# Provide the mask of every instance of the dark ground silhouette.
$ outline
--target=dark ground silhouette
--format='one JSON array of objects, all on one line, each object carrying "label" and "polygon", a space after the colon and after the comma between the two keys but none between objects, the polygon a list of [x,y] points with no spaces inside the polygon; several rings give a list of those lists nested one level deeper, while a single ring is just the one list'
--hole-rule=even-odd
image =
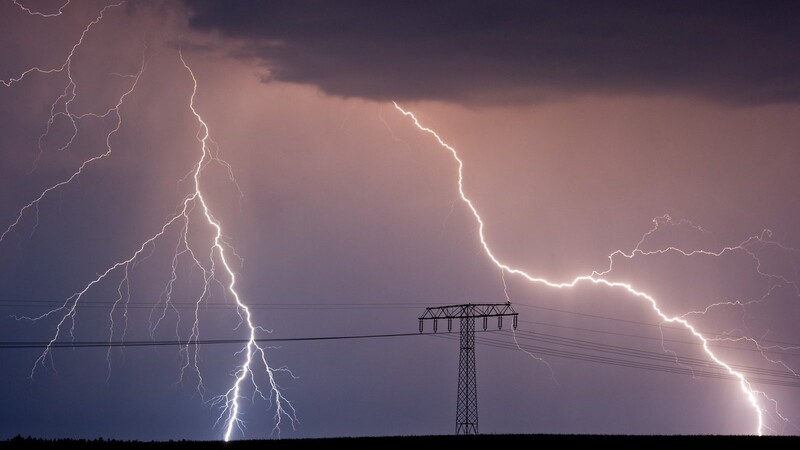
[{"label": "dark ground silhouette", "polygon": [[711,436],[644,436],[622,435],[538,435],[430,436],[367,437],[351,438],[260,440],[236,441],[228,443],[215,441],[168,441],[152,442],[109,440],[83,440],[63,439],[49,440],[18,437],[0,442],[1,448],[112,449],[227,449],[304,449],[308,448],[337,449],[424,448],[450,448],[454,445],[479,445],[488,448],[530,448],[523,445],[551,448],[555,446],[567,446],[577,448],[612,445],[616,448],[627,446],[642,448],[659,448],[663,445],[675,447],[696,444],[714,446],[710,448],[749,446],[753,448],[798,448],[800,437]]}]

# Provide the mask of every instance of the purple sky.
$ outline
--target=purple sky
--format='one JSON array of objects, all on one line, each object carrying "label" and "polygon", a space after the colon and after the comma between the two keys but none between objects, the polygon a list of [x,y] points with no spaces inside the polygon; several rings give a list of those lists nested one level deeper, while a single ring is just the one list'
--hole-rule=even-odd
[{"label": "purple sky", "polygon": [[[112,154],[92,163],[73,181],[46,194],[0,241],[0,343],[50,341],[63,310],[32,323],[12,317],[42,315],[85,288],[98,274],[133,255],[174,213],[192,187],[190,175],[202,149],[191,109],[192,79],[179,58],[178,48],[199,82],[194,104],[214,139],[208,148],[228,162],[239,186],[230,181],[227,166],[214,163],[203,169],[202,191],[214,217],[222,226],[238,293],[251,310],[261,338],[417,332],[417,318],[427,305],[505,301],[501,270],[485,255],[476,221],[459,197],[457,164],[431,135],[418,131],[390,100],[415,114],[458,151],[463,163],[464,189],[484,220],[487,245],[505,263],[556,283],[608,268],[608,254],[674,248],[720,253],[687,257],[676,252],[617,259],[606,280],[628,283],[655,298],[669,317],[698,311],[724,301],[706,314],[685,316],[708,336],[757,339],[713,342],[710,347],[722,361],[743,369],[757,395],[766,434],[797,434],[800,421],[800,12],[794,2],[132,2],[110,9],[76,47],[68,72],[75,82],[69,113],[79,115],[107,112],[131,88],[143,58],[147,61],[134,89],[120,105],[121,128],[111,136]],[[480,335],[477,349],[480,430],[486,433],[755,433],[757,417],[736,381],[686,374],[723,372],[702,350],[697,339],[676,325],[662,327],[651,306],[624,290],[586,283],[560,290],[507,273],[508,294],[520,315],[519,344],[542,356],[553,369],[516,349],[509,332]],[[0,436],[103,437],[121,439],[221,439],[225,423],[214,425],[221,411],[207,400],[225,394],[243,357],[239,345],[200,346],[197,362],[205,389],[191,367],[180,378],[187,354],[174,347],[55,349],[28,379],[42,349],[1,349]],[[444,434],[454,431],[458,342],[435,336],[282,343],[266,350],[270,367],[292,369],[274,374],[300,421],[292,428],[283,418],[281,437]],[[0,230],[15,223],[21,209],[51,186],[69,178],[83,162],[104,152],[117,116],[81,118],[74,134],[66,115],[57,115],[41,140],[52,111],[63,111],[68,71],[30,74],[0,90]],[[203,271],[181,255],[171,308],[151,336],[152,318],[160,316],[180,229],[173,227],[128,266],[127,340],[183,340],[192,335],[193,303],[202,293]],[[72,2],[51,18],[0,1],[0,80],[10,81],[31,68],[60,68],[86,27],[109,2]],[[120,269],[87,290],[75,314],[74,341],[109,341],[109,314],[124,274]],[[230,280],[222,270],[199,312],[200,339],[246,339],[230,295],[221,285]],[[260,400],[246,383],[239,417],[246,423],[234,438],[273,438],[275,408]],[[209,258],[213,231],[194,210],[188,239],[204,265],[220,257]],[[37,13],[56,13],[64,1],[19,1]],[[123,310],[115,309],[116,342]],[[264,370],[255,369],[258,383],[266,383]]]}]

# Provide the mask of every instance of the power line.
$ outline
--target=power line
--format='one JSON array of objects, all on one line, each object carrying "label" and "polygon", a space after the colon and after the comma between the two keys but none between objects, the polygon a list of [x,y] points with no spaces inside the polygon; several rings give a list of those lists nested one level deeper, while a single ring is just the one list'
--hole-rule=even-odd
[{"label": "power line", "polygon": [[[736,377],[727,373],[717,372],[710,370],[695,370],[686,368],[649,363],[569,351],[557,350],[552,348],[526,345],[519,345],[524,350],[530,351],[538,356],[547,356],[628,368],[633,368],[663,373],[685,375],[693,377],[700,377],[739,381]],[[748,377],[748,381],[755,384],[772,385],[795,388],[800,388],[800,382],[793,382],[786,380],[777,380],[759,377]],[[489,347],[519,351],[517,345],[511,342],[488,339],[483,337],[476,337],[476,343]],[[457,341],[457,337],[439,333],[438,337]]]},{"label": "power line", "polygon": [[[544,356],[549,356],[587,362],[666,373],[718,379],[737,380],[731,375],[706,369],[700,370],[617,358],[556,349],[557,348],[521,344],[520,348]],[[707,368],[710,364],[706,361],[683,357],[676,359],[664,354],[603,344],[599,344],[547,334],[521,331],[521,340],[534,340],[538,336],[546,343],[567,346],[559,341],[570,342],[572,347],[619,356],[623,356],[689,365],[701,365]],[[93,348],[167,346],[244,344],[249,341],[245,339],[192,340],[191,341],[171,340],[147,341],[95,341],[57,342],[50,344],[50,348]],[[261,338],[255,340],[262,343],[277,342],[300,342],[373,339],[420,336],[433,336],[449,339],[459,339],[447,333],[388,333],[382,334],[325,336],[278,338]],[[519,350],[515,343],[476,335],[476,343],[500,349]],[[47,347],[48,342],[0,342],[0,349],[39,349]],[[748,377],[749,382],[795,388],[800,387],[800,382],[759,377]],[[777,371],[746,366],[737,366],[743,371],[765,376],[798,379],[788,374]],[[497,331],[478,332],[478,334],[491,333],[497,335]],[[506,331],[500,335],[509,335]]]},{"label": "power line", "polygon": [[[615,355],[662,362],[708,367],[709,361],[694,358],[673,356],[625,347],[614,346],[542,333],[519,331],[523,339]],[[58,342],[50,344],[50,348],[71,348],[124,347],[244,344],[248,340],[238,339],[185,341],[175,340],[162,341]],[[618,360],[590,355],[562,351],[546,347],[527,347],[545,356],[552,356],[652,370],[665,370],[669,372],[698,376],[698,370],[654,365],[626,360]],[[371,309],[416,308],[424,304],[415,302],[375,303],[352,302],[344,303],[295,303],[274,303],[267,305],[253,305],[253,309]],[[257,342],[289,342],[362,339],[412,336],[420,333],[330,336],[285,338],[261,338]],[[611,321],[655,327],[669,328],[686,331],[680,327],[617,318],[519,303],[519,306]],[[652,340],[660,340],[654,337],[538,322],[522,321],[531,324],[611,335]],[[796,379],[798,378],[785,372],[740,365],[733,365],[736,369],[759,375]],[[48,342],[0,342],[0,349],[21,349],[44,348],[48,346]],[[195,302],[146,303],[138,302],[127,307],[143,308],[172,307],[197,307]],[[516,345],[482,338],[482,344],[503,348],[516,349]],[[236,305],[217,303],[200,304],[201,309],[233,309]],[[113,306],[114,302],[91,302],[81,306],[101,308]],[[699,343],[679,340],[661,339],[662,342],[673,342],[682,344],[703,345]],[[737,350],[762,351],[757,349],[726,346],[714,344],[719,347]],[[0,301],[0,306],[37,306],[25,304],[11,304]],[[31,301],[39,305],[53,302],[45,301]],[[784,354],[776,351],[764,351],[761,353]],[[732,337],[727,335],[708,333],[715,336]],[[729,374],[717,374],[713,376],[729,377]],[[776,380],[758,380],[769,384]],[[778,341],[768,341],[791,345],[795,344]],[[708,372],[699,376],[712,376]]]},{"label": "power line", "polygon": [[[518,331],[519,339],[569,347],[609,354],[683,365],[707,367],[711,365],[708,361],[695,358],[671,356],[661,353],[604,344],[541,333]],[[172,346],[241,344],[248,343],[247,339],[217,339],[213,340],[195,340],[101,341],[55,342],[51,344],[47,342],[0,342],[0,349],[27,349],[56,348],[98,348],[121,347]],[[611,362],[628,367],[635,367],[656,369],[663,368],[670,372],[697,375],[703,372],[703,376],[710,376],[711,372],[675,367],[657,365],[560,350],[552,348],[526,345],[525,349],[547,356],[567,357],[592,362]],[[262,343],[277,342],[297,342],[368,339],[419,336],[434,336],[454,338],[450,335],[433,333],[393,333],[387,334],[352,335],[278,338],[261,338],[255,340]],[[741,365],[731,365],[741,371],[761,375],[798,380],[797,376],[781,371]],[[500,348],[517,349],[516,344],[495,340],[485,337],[480,337],[475,339],[483,344]],[[800,387],[800,383],[790,383],[789,386]],[[725,377],[729,374],[713,373]],[[783,383],[776,380],[767,380]],[[485,333],[498,333],[489,331]]]},{"label": "power line", "polygon": [[[405,302],[383,303],[350,302],[344,303],[325,303],[321,302],[307,303],[286,303],[256,304],[247,307],[257,310],[347,310],[370,309],[416,309],[423,305],[429,305],[434,303]],[[691,345],[703,345],[698,342],[653,337],[636,334],[613,332],[588,328],[552,324],[544,322],[539,322],[520,320],[520,322],[556,328],[569,329],[595,333]],[[668,324],[663,324],[630,320],[547,307],[517,303],[516,306],[588,317],[605,320],[686,331],[684,327],[672,326]],[[167,304],[163,302],[139,302],[117,307],[131,309],[195,309],[198,305],[193,302],[171,302]],[[0,307],[25,307],[42,308],[53,307],[57,309],[63,306],[63,302],[54,302],[46,300],[33,300],[24,302],[0,300]],[[784,355],[789,349],[774,350],[770,349],[763,350],[722,345],[712,342],[715,347],[742,351],[759,352],[763,354]],[[200,310],[231,310],[236,308],[236,304],[212,303],[200,303]],[[116,302],[109,301],[84,302],[80,307],[86,309],[110,309]],[[760,339],[759,342],[784,345],[798,348],[793,350],[800,350],[800,344],[766,339]],[[728,338],[736,338],[727,334],[703,331],[707,335]]]},{"label": "power line", "polygon": [[[516,306],[549,311],[587,317],[646,326],[664,328],[688,332],[685,327],[660,323],[644,322],[632,320],[578,312],[546,307],[535,305],[531,305],[520,303],[515,303]],[[759,339],[759,341],[788,346],[795,346],[800,347],[800,344],[783,341],[764,339]],[[737,337],[723,333],[698,330],[702,334],[720,337],[733,338]]]},{"label": "power line", "polygon": [[[248,309],[261,310],[345,310],[372,309],[413,309],[425,306],[447,304],[447,302],[401,302],[385,303],[363,302],[332,303],[318,302],[300,303],[296,302],[284,303],[277,303],[248,305]],[[515,303],[515,306],[561,313],[598,319],[645,326],[671,329],[681,331],[687,331],[684,327],[661,323],[646,322],[605,316],[521,303]],[[198,305],[194,302],[177,302],[171,301],[168,305],[163,302],[137,302],[125,305],[123,301],[118,304],[118,308],[139,309],[169,308],[182,309],[195,309]],[[0,308],[13,307],[20,308],[44,308],[51,307],[55,309],[62,307],[66,303],[47,300],[33,300],[29,301],[11,300],[0,300]],[[598,330],[563,326],[538,322],[522,322],[548,326],[647,339],[658,339],[651,337],[632,334],[615,333]],[[92,309],[108,309],[115,305],[115,301],[95,301],[82,303],[79,308]],[[200,310],[227,310],[237,308],[235,304],[201,302]],[[759,339],[759,342],[789,346],[800,347],[798,343],[765,339]],[[733,338],[737,337],[723,333],[699,330],[704,334],[717,337]],[[713,344],[718,347],[741,350],[756,351],[760,350],[732,347]],[[699,345],[694,342],[664,339],[665,342],[672,342]],[[777,354],[780,352],[773,352],[763,352]]]},{"label": "power line", "polygon": [[[233,344],[246,344],[249,339],[217,339],[215,340],[162,340],[140,341],[87,341],[65,342],[55,342],[51,344],[47,342],[0,342],[0,349],[33,349],[52,348],[90,348],[165,346],[210,345]],[[280,338],[264,338],[254,339],[258,343],[281,342],[321,341],[366,339],[430,335],[434,333],[396,333],[394,334],[350,335]]]},{"label": "power line", "polygon": [[[418,309],[429,304],[416,303],[293,303],[273,303],[269,304],[258,304],[248,305],[248,309],[283,310],[348,309]],[[93,301],[80,303],[80,308],[91,309],[108,309],[117,304],[117,308],[138,309],[151,309],[159,307],[181,309],[195,309],[198,304],[194,302],[143,302],[139,301],[125,305],[125,301],[116,302],[112,301]],[[0,308],[50,308],[57,309],[64,306],[65,302],[44,301],[0,301]],[[237,308],[237,304],[215,303],[200,302],[200,309],[216,309],[231,310]]]},{"label": "power line", "polygon": [[[676,363],[681,365],[706,367],[714,365],[710,361],[691,357],[670,355],[662,353],[611,345],[541,333],[518,331],[517,334],[522,334],[522,339],[581,349],[652,360]],[[768,369],[752,366],[729,364],[733,368],[745,372],[772,376],[789,378],[800,381],[800,377],[783,370]]]},{"label": "power line", "polygon": [[[554,328],[582,331],[615,336],[636,338],[640,339],[683,344],[695,346],[703,346],[702,342],[671,339],[660,337],[647,336],[625,333],[613,332],[605,330],[599,330],[588,328],[552,324],[544,322],[530,321],[520,320],[520,322],[530,324]],[[769,354],[785,356],[787,352],[796,351],[800,351],[800,345],[797,345],[798,348],[785,349],[781,351],[768,349],[762,350],[755,348],[749,348],[737,347],[726,345],[722,345],[712,340],[709,345],[720,348],[743,351],[758,352],[762,354]]]}]

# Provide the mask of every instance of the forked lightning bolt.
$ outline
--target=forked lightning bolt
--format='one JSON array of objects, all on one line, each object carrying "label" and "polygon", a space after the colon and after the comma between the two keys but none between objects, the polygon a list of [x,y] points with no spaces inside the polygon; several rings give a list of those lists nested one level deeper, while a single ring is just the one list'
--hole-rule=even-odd
[{"label": "forked lightning bolt", "polygon": [[[212,214],[202,194],[200,180],[202,170],[214,157],[209,150],[209,128],[195,108],[194,102],[197,89],[197,80],[181,54],[181,62],[192,78],[193,88],[189,106],[201,127],[198,136],[202,149],[202,155],[193,172],[194,190],[191,197],[199,202],[204,217],[215,232],[213,240],[212,260],[215,251],[229,279],[227,289],[234,299],[241,319],[247,327],[249,337],[246,346],[240,353],[244,353],[245,361],[236,371],[234,384],[226,393],[214,399],[213,403],[222,405],[221,417],[227,416],[224,437],[226,441],[230,440],[235,427],[240,427],[244,424],[240,418],[240,406],[242,385],[248,380],[252,382],[253,388],[264,400],[273,401],[276,409],[275,417],[276,421],[274,430],[279,430],[281,421],[285,416],[294,427],[295,415],[293,406],[283,396],[274,376],[276,371],[289,371],[285,368],[272,369],[267,362],[265,348],[256,343],[256,334],[259,327],[254,326],[249,308],[244,304],[235,288],[236,277],[228,262],[222,240],[222,227]],[[265,396],[255,380],[252,367],[254,357],[262,363],[267,373],[270,385],[270,396]],[[198,338],[197,323],[196,320],[192,335]],[[187,207],[186,201],[183,207]]]},{"label": "forked lightning bolt", "polygon": [[[556,282],[530,274],[520,268],[512,267],[497,257],[487,241],[484,222],[476,206],[466,193],[464,188],[463,163],[456,149],[449,145],[432,129],[422,125],[414,114],[402,108],[394,101],[393,106],[401,113],[412,120],[415,127],[421,131],[430,134],[443,149],[448,151],[457,165],[458,193],[462,202],[467,206],[478,226],[478,236],[484,252],[492,262],[496,266],[505,274],[516,275],[532,283],[536,283],[558,289],[570,288],[582,283],[590,283],[624,291],[647,303],[662,322],[676,324],[684,328],[698,340],[708,358],[738,380],[739,387],[747,402],[751,406],[755,419],[754,434],[762,435],[765,429],[764,415],[771,411],[761,405],[760,398],[771,405],[773,411],[782,421],[787,420],[777,412],[777,403],[763,392],[755,389],[745,376],[715,354],[708,344],[713,341],[726,338],[709,337],[700,332],[687,318],[691,313],[680,316],[670,316],[663,311],[656,298],[635,288],[631,283],[608,279],[608,275],[612,271],[614,258],[618,256],[630,259],[639,256],[673,252],[688,256],[698,255],[715,256],[734,251],[744,251],[754,260],[759,274],[793,286],[797,292],[796,284],[781,276],[767,273],[761,270],[761,264],[756,254],[751,248],[757,244],[772,245],[781,245],[771,241],[769,233],[748,239],[737,246],[727,247],[718,252],[702,251],[684,251],[674,247],[652,251],[645,251],[641,248],[647,238],[663,223],[672,223],[668,216],[656,219],[654,228],[645,234],[632,252],[617,251],[609,255],[609,267],[602,271],[594,271],[590,274],[578,276],[568,281]],[[701,231],[706,231],[688,222],[682,222]],[[734,302],[726,302],[712,306],[734,305]],[[764,347],[758,346],[763,353]],[[732,340],[741,338],[727,338]]]},{"label": "forked lightning bolt", "polygon": [[[219,157],[219,148],[210,137],[209,127],[196,108],[197,79],[180,51],[178,55],[183,68],[190,77],[192,84],[188,107],[198,125],[199,158],[182,181],[191,180],[192,190],[181,199],[176,209],[150,237],[141,242],[128,257],[102,270],[82,288],[66,299],[61,306],[38,316],[21,316],[16,319],[36,321],[55,316],[57,322],[54,334],[32,367],[30,377],[52,357],[52,346],[67,333],[74,338],[77,314],[83,299],[92,288],[116,276],[117,297],[109,312],[109,341],[119,334],[124,339],[128,324],[128,306],[131,300],[130,275],[135,266],[148,258],[157,242],[167,239],[172,230],[177,230],[178,237],[172,262],[172,272],[163,296],[163,309],[160,315],[151,313],[151,337],[170,307],[177,313],[171,302],[172,289],[177,277],[177,268],[180,261],[188,258],[190,264],[201,269],[204,282],[201,293],[195,300],[194,319],[188,339],[181,339],[179,331],[180,316],[177,316],[176,331],[182,344],[181,381],[186,370],[191,369],[197,376],[197,390],[203,398],[205,390],[199,366],[200,306],[211,294],[212,283],[219,284],[234,301],[241,327],[245,327],[248,337],[246,345],[234,354],[243,360],[234,370],[232,386],[223,394],[209,399],[208,403],[221,409],[216,422],[224,427],[224,440],[230,440],[237,429],[243,431],[241,401],[256,395],[275,407],[275,424],[273,430],[279,432],[282,422],[287,419],[294,428],[296,420],[295,409],[283,395],[275,377],[280,372],[291,374],[286,367],[274,368],[267,363],[266,348],[256,342],[258,332],[264,329],[254,324],[250,310],[241,298],[236,288],[236,275],[229,262],[230,254],[239,257],[225,240],[221,222],[213,214],[202,188],[203,172],[211,164],[218,164],[227,170],[230,180],[236,184],[231,166]],[[48,196],[79,178],[87,168],[112,155],[112,141],[122,126],[122,109],[126,100],[136,89],[147,65],[146,45],[143,52],[140,68],[135,74],[112,74],[133,80],[115,104],[102,113],[73,113],[69,107],[76,97],[76,83],[72,75],[72,61],[93,26],[100,22],[107,11],[125,2],[106,5],[85,28],[61,65],[53,68],[31,67],[15,77],[0,81],[7,88],[34,74],[66,74],[67,83],[63,91],[52,104],[46,128],[39,140],[39,156],[42,152],[42,139],[49,134],[53,121],[62,116],[71,122],[73,133],[60,150],[69,149],[77,134],[79,121],[89,117],[98,119],[115,118],[114,127],[105,134],[105,151],[83,161],[71,175],[47,188],[20,209],[14,221],[0,233],[0,244],[16,228],[29,210],[35,210],[37,225],[40,202]],[[208,257],[201,257],[200,249],[191,246],[188,237],[191,224],[207,227],[212,233],[211,241],[202,250]],[[46,17],[56,17],[68,4],[68,0],[55,14],[36,13],[15,0],[16,5],[29,14]],[[262,388],[256,375],[263,370],[269,385]],[[107,356],[110,376],[110,348]],[[122,320],[122,332],[116,330]],[[119,308],[122,312],[121,318],[116,315]]]}]

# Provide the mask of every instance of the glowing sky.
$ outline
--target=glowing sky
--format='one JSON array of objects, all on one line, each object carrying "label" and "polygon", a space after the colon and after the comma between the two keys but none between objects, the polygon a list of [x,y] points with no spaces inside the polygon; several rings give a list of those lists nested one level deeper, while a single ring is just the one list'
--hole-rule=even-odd
[{"label": "glowing sky", "polygon": [[[208,201],[238,256],[232,258],[240,294],[252,308],[255,322],[282,337],[414,332],[425,305],[505,300],[500,273],[483,254],[472,215],[459,200],[456,167],[448,154],[391,106],[395,99],[460,151],[466,190],[481,211],[492,250],[511,265],[560,282],[605,267],[613,250],[631,251],[659,216],[672,216],[640,248],[651,251],[671,245],[717,252],[769,229],[782,246],[759,247],[761,271],[785,278],[788,283],[762,276],[744,251],[717,258],[669,254],[624,261],[610,274],[660,298],[668,314],[678,315],[724,301],[764,300],[744,307],[730,305],[690,319],[702,330],[800,346],[798,289],[800,249],[800,106],[799,7],[790,2],[558,2],[260,2],[133,2],[109,10],[76,51],[71,68],[76,83],[75,114],[107,110],[128,88],[145,55],[147,63],[134,91],[120,108],[122,124],[111,140],[113,153],[40,203],[38,224],[32,210],[0,243],[0,342],[50,340],[55,322],[18,322],[9,316],[40,314],[56,306],[114,262],[126,258],[174,212],[188,185],[184,178],[196,161],[198,123],[188,106],[193,86],[178,56],[179,47],[199,82],[195,105],[239,184],[230,183],[225,166],[210,166],[204,180]],[[519,351],[478,345],[479,422],[482,432],[751,433],[754,418],[735,382],[547,356],[554,373]],[[198,396],[192,372],[180,384],[181,354],[173,346],[112,349],[108,364],[106,349],[58,349],[30,381],[28,375],[41,350],[1,350],[0,436],[218,439],[217,410]],[[455,411],[457,343],[443,338],[424,336],[353,341],[289,342],[267,352],[273,367],[289,366],[296,379],[279,372],[278,380],[297,410],[298,428],[282,427],[282,437],[451,433]],[[84,119],[70,148],[59,150],[73,134],[69,121],[57,119],[37,149],[53,103],[66,86],[66,74],[33,74],[0,92],[0,228],[5,229],[38,193],[74,172],[81,162],[105,151],[105,136],[116,125],[113,119]],[[686,332],[657,326],[652,310],[623,292],[586,285],[559,291],[507,276],[509,295],[521,317],[520,330],[671,356],[663,347],[687,358],[706,358]],[[108,2],[72,2],[51,18],[31,14],[9,0],[0,3],[0,80],[10,80],[31,67],[59,67],[87,25]],[[150,340],[149,317],[169,279],[177,232],[131,269],[128,340]],[[778,401],[781,414],[797,425],[800,420],[799,380],[786,369],[800,370],[800,350],[769,352],[787,366],[767,362],[750,344],[720,343],[719,354],[734,364],[766,371],[764,377],[794,386],[756,385]],[[92,288],[75,324],[76,341],[108,341],[108,314],[120,281],[119,276]],[[185,337],[203,273],[184,265],[174,294],[184,320],[169,312],[154,339]],[[236,346],[202,346],[199,363],[209,398],[228,390],[237,361]],[[204,339],[246,338],[230,300],[217,286],[202,313]],[[269,437],[274,425],[274,408],[244,401],[245,438]],[[522,339],[524,345],[640,361],[636,358]],[[20,1],[33,11],[57,12],[64,1]],[[797,434],[799,429],[772,416],[767,433]],[[195,239],[209,238],[209,229],[196,229]],[[513,343],[508,334],[486,338]],[[663,367],[684,368],[671,361],[659,361]]]}]

